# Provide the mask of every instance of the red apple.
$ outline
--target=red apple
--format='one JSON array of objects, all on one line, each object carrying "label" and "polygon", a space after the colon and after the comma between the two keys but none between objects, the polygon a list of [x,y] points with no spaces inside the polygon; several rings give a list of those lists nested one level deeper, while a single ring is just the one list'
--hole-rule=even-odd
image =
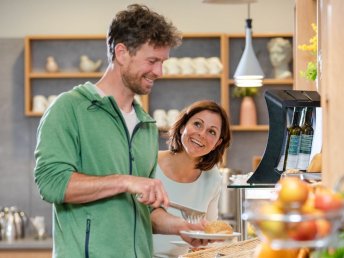
[{"label": "red apple", "polygon": [[294,223],[289,224],[288,230],[288,234],[292,239],[300,241],[312,240],[316,238],[317,234],[317,226],[315,221],[313,220],[308,220],[310,221],[305,221]]},{"label": "red apple", "polygon": [[278,190],[277,191],[277,199],[287,207],[293,207],[300,208],[306,201],[308,197],[309,192],[309,188],[308,184],[297,177],[285,177],[281,179],[277,185]]},{"label": "red apple", "polygon": [[339,194],[327,189],[320,189],[315,193],[314,202],[314,207],[317,209],[324,211],[328,211],[340,209],[343,205],[343,200],[340,194]]}]

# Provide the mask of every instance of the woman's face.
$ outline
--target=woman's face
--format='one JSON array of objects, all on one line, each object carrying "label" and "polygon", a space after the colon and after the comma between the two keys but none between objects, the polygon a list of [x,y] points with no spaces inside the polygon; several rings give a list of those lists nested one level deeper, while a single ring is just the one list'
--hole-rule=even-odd
[{"label": "woman's face", "polygon": [[204,110],[192,116],[186,124],[180,131],[181,135],[181,141],[184,149],[186,153],[190,156],[194,158],[198,158],[203,156],[207,154],[217,147],[221,142],[220,136],[222,124],[221,118],[219,114],[206,110]]}]

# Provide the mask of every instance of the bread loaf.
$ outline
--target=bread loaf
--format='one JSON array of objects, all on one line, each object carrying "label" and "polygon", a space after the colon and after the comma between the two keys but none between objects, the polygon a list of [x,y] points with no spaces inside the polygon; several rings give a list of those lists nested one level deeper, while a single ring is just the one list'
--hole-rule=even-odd
[{"label": "bread loaf", "polygon": [[204,232],[207,233],[211,234],[218,233],[227,234],[231,234],[233,233],[233,229],[229,224],[224,221],[217,220],[219,221],[213,221],[209,223],[205,226]]}]

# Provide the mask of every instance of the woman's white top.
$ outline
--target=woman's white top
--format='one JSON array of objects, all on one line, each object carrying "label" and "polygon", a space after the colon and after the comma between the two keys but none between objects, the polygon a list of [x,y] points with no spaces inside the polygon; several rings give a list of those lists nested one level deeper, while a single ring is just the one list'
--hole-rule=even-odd
[{"label": "woman's white top", "polygon": [[[222,178],[219,169],[215,167],[208,171],[202,172],[198,179],[190,183],[182,183],[174,181],[166,176],[162,171],[158,164],[156,172],[156,178],[161,180],[169,197],[170,201],[198,210],[206,212],[206,220],[211,221],[218,219],[218,204],[221,190]],[[169,242],[174,241],[182,241],[181,237],[174,235],[165,235],[155,234],[153,235],[154,253],[154,257],[178,257],[178,255],[184,254],[188,251],[188,247],[178,246]],[[182,217],[180,211],[170,207],[166,210],[175,216]]]}]

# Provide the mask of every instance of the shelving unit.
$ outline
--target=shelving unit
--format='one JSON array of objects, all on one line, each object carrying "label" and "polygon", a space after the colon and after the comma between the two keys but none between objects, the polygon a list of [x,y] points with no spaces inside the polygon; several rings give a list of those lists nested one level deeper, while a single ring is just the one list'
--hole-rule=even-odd
[{"label": "shelving unit", "polygon": [[[47,80],[44,87],[49,89],[51,81],[56,83],[60,80],[69,80],[71,86],[75,80],[96,80],[102,76],[103,71],[91,73],[85,73],[78,71],[78,59],[80,55],[85,54],[94,53],[94,59],[102,57],[104,70],[107,62],[106,57],[106,52],[105,35],[85,35],[81,36],[69,35],[56,35],[50,36],[39,35],[25,37],[25,114],[28,116],[39,116],[43,114],[32,111],[32,100],[35,89],[35,85],[40,81]],[[198,92],[197,84],[201,84],[204,80],[210,85],[214,85],[214,91],[208,90],[211,92],[218,91],[217,96],[209,96],[217,101],[230,113],[230,86],[234,86],[232,76],[234,69],[229,69],[236,66],[244,46],[245,34],[223,34],[213,33],[211,34],[185,34],[183,37],[183,44],[179,48],[171,50],[171,57],[196,57],[200,56],[207,57],[215,56],[219,57],[223,65],[223,70],[221,74],[183,75],[164,75],[161,79],[157,81],[155,88],[160,87],[168,86],[174,82],[178,81],[178,85],[173,86],[186,85],[184,89],[195,83],[193,91]],[[253,36],[253,45],[258,44],[258,59],[263,59],[263,67],[271,71],[271,65],[266,59],[268,55],[261,49],[266,48],[266,41],[274,37],[282,37],[292,39],[292,34],[258,34]],[[49,73],[44,70],[45,62],[45,58],[49,55],[56,56],[61,63],[61,71],[56,73]],[[145,110],[151,113],[155,109],[154,101],[159,98],[162,98],[162,94],[158,93],[159,97],[154,100],[154,90],[152,95],[142,97],[143,106]],[[278,80],[271,78],[264,79],[264,85],[279,86],[293,85],[293,79]],[[250,128],[241,127],[234,122],[233,131],[258,131],[267,130],[267,127],[262,125]],[[184,106],[190,103],[195,99],[190,99],[190,101],[184,101]],[[183,106],[178,106],[179,110]]]},{"label": "shelving unit", "polygon": [[[261,132],[268,131],[269,127],[265,121],[268,121],[267,116],[267,112],[259,112],[262,113],[266,113],[264,119],[259,118],[265,114],[258,114],[258,125],[250,127],[246,126],[240,126],[237,114],[239,111],[238,107],[241,103],[238,101],[233,99],[231,92],[234,87],[234,81],[233,76],[240,59],[245,46],[245,34],[227,34],[228,48],[228,79],[227,84],[229,87],[229,98],[228,102],[230,114],[232,118],[232,130],[242,132]],[[281,88],[292,89],[293,85],[293,78],[283,79],[277,79],[273,78],[273,68],[269,58],[269,54],[267,48],[267,42],[273,38],[281,37],[290,40],[292,45],[292,34],[282,33],[284,34],[255,34],[252,36],[253,44],[257,57],[265,74],[265,78],[263,81],[263,86],[260,91],[261,95],[255,98],[259,110],[266,110],[265,103],[263,100],[263,91],[269,88]],[[292,64],[289,71],[293,71]],[[230,102],[233,101],[236,108],[233,108],[233,103]]]},{"label": "shelving unit", "polygon": [[[78,36],[70,35],[38,35],[34,36],[27,36],[25,39],[25,84],[24,88],[25,94],[25,116],[38,117],[43,114],[39,112],[32,112],[34,94],[41,94],[46,95],[50,92],[59,93],[69,89],[65,87],[57,90],[61,83],[66,83],[69,88],[87,79],[95,81],[102,76],[103,71],[91,73],[86,73],[78,71],[78,58],[83,54],[91,55],[93,52],[93,59],[97,59],[101,58],[103,61],[103,70],[106,68],[106,52],[105,35],[82,35]],[[216,80],[220,88],[219,101],[228,111],[228,105],[226,105],[226,98],[221,96],[228,91],[225,73],[227,65],[226,56],[225,36],[221,34],[184,34],[184,45],[175,51],[171,51],[171,56],[188,57],[190,56],[187,49],[193,48],[193,43],[200,46],[198,50],[202,53],[205,49],[205,54],[193,53],[194,57],[201,56],[210,57],[215,52],[220,59],[224,66],[223,73],[216,75],[211,74],[193,75],[164,75],[156,84],[164,84],[163,81],[178,80],[178,83],[189,82],[193,80]],[[57,61],[60,67],[60,72],[50,73],[45,71],[45,60],[50,55],[57,57]],[[151,112],[148,95],[141,97],[143,107],[147,112]],[[218,48],[214,50],[211,44],[207,42],[211,43],[215,42]]]},{"label": "shelving unit", "polygon": [[[204,99],[210,99],[220,103],[229,114],[232,126],[234,140],[232,149],[236,149],[225,159],[225,163],[229,162],[232,167],[242,167],[243,163],[262,152],[261,148],[265,144],[268,128],[268,116],[263,91],[267,89],[293,89],[293,79],[274,79],[272,75],[273,68],[269,59],[269,55],[266,45],[269,40],[276,37],[288,38],[293,44],[292,34],[253,34],[253,45],[260,63],[266,75],[261,90],[261,94],[255,98],[258,116],[258,126],[239,126],[240,99],[231,97],[234,86],[233,75],[242,54],[245,44],[245,34],[199,33],[197,34],[183,34],[183,43],[180,47],[171,50],[170,56],[178,58],[187,57],[193,58],[198,57],[219,57],[224,68],[221,73],[215,75],[211,74],[165,75],[156,81],[151,94],[141,97],[143,107],[151,116],[156,109],[181,109],[197,100]],[[69,90],[72,86],[83,83],[87,80],[94,82],[100,78],[106,68],[107,64],[105,35],[93,35],[75,36],[67,35],[49,36],[40,35],[25,37],[25,115],[32,117],[38,117],[43,114],[32,111],[32,100],[34,95],[41,94],[47,96]],[[103,64],[99,72],[85,73],[79,71],[79,57],[84,54],[88,55],[92,60],[103,59]],[[49,73],[44,70],[46,58],[50,55],[55,57],[61,69],[56,73]],[[161,128],[160,133],[160,147],[164,149],[168,128]],[[245,146],[252,142],[256,143],[253,151],[244,150]]]}]

